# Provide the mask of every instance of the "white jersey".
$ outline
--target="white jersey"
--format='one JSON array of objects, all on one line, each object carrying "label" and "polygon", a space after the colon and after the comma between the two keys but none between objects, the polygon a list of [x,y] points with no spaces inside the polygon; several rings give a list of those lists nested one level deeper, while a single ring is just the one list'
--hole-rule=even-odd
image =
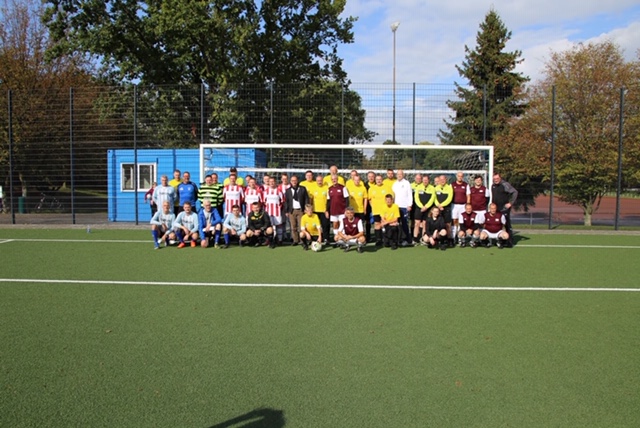
[{"label": "white jersey", "polygon": [[413,204],[413,193],[410,182],[405,179],[395,181],[391,187],[392,190],[395,195],[394,203],[400,208],[410,208]]}]

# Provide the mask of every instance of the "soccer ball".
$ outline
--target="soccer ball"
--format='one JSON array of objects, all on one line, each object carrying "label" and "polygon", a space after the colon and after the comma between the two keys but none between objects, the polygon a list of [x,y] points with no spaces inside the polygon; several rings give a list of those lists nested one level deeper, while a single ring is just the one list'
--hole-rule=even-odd
[{"label": "soccer ball", "polygon": [[322,244],[316,241],[315,241],[311,243],[311,247],[312,251],[317,252],[319,252],[322,248]]}]

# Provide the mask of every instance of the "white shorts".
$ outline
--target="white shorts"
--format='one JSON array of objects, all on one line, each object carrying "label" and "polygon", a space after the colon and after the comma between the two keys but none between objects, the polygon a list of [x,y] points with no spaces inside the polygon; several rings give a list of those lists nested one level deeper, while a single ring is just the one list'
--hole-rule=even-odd
[{"label": "white shorts", "polygon": [[272,226],[278,226],[282,224],[283,223],[282,218],[281,216],[270,216],[270,219]]},{"label": "white shorts", "polygon": [[349,245],[356,245],[358,244],[358,240],[356,239],[350,239],[345,241],[341,239],[336,242],[343,243]]},{"label": "white shorts", "polygon": [[480,232],[487,235],[489,239],[499,239],[501,234],[506,231],[501,231],[494,233],[488,231],[484,229]]},{"label": "white shorts", "polygon": [[465,212],[465,204],[455,204],[453,205],[452,206],[452,219],[456,221],[458,220],[460,215],[464,212]]},{"label": "white shorts", "polygon": [[333,222],[339,222],[343,220],[345,216],[346,215],[342,214],[340,215],[336,215],[338,216],[332,215],[330,217],[330,221]]}]

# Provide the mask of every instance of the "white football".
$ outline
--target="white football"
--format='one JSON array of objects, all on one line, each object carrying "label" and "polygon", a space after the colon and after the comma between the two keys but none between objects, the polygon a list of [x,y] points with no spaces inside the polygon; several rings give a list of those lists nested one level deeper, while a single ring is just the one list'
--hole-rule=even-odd
[{"label": "white football", "polygon": [[321,250],[322,248],[322,244],[316,241],[315,241],[311,243],[311,247],[312,251],[317,252]]}]

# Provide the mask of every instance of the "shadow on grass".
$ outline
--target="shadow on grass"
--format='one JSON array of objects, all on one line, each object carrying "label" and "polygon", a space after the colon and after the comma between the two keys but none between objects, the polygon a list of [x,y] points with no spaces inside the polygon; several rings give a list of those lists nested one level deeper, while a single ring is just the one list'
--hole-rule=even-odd
[{"label": "shadow on grass", "polygon": [[257,409],[234,418],[211,426],[210,428],[281,428],[285,426],[284,412],[280,410],[261,408],[263,409]]}]

